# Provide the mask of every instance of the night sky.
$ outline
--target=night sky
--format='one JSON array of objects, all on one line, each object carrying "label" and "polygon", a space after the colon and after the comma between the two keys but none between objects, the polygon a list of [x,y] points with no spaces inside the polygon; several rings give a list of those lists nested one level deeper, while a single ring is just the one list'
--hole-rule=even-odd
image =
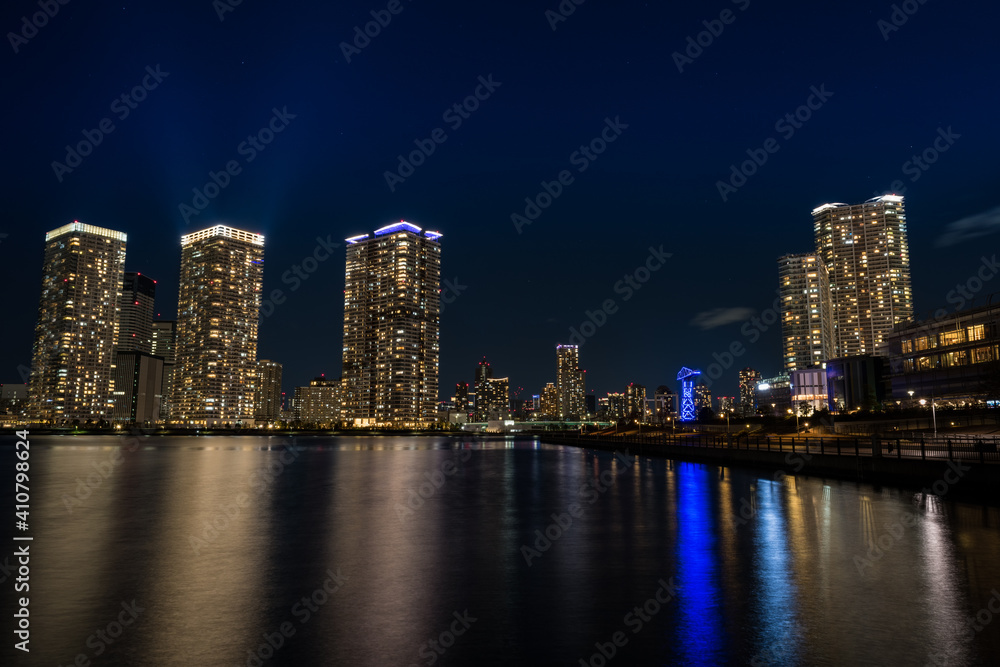
[{"label": "night sky", "polygon": [[[974,303],[953,293],[998,251],[998,94],[997,3],[909,0],[895,15],[891,2],[768,3],[750,0],[689,3],[583,1],[535,2],[440,3],[380,0],[282,3],[246,0],[234,7],[209,0],[168,3],[67,2],[42,28],[24,28],[22,18],[41,11],[36,1],[12,0],[3,6],[2,80],[5,118],[0,259],[5,299],[0,348],[0,383],[21,382],[17,367],[30,365],[45,232],[75,220],[128,233],[127,268],[158,279],[157,309],[166,320],[175,316],[181,235],[219,222],[266,234],[264,293],[282,289],[287,300],[262,321],[258,356],[283,362],[285,392],[319,374],[340,375],[345,239],[401,219],[441,232],[445,295],[457,294],[441,316],[441,398],[448,398],[483,356],[527,396],[555,378],[555,346],[611,298],[615,310],[580,350],[589,392],[619,391],[629,382],[672,385],[681,365],[705,369],[736,340],[747,350],[712,388],[715,395],[736,393],[736,370],[750,364],[768,377],[781,371],[780,325],[743,327],[750,316],[767,311],[775,297],[779,255],[813,250],[811,209],[826,202],[856,203],[890,190],[906,196],[915,304],[920,315]],[[317,237],[341,245],[294,290],[293,268],[318,248]],[[718,188],[749,152],[766,161],[733,192]],[[512,221],[544,187],[560,194],[528,225]],[[403,182],[385,176],[418,146],[435,148]],[[623,279],[645,266],[652,250],[672,255],[635,291]],[[101,142],[69,172],[66,147],[85,141],[84,131]],[[204,202],[194,195],[232,162],[227,185]],[[374,11],[387,25],[353,45]],[[1000,288],[999,281],[981,287],[974,304]],[[927,150],[934,164],[912,162]]]}]

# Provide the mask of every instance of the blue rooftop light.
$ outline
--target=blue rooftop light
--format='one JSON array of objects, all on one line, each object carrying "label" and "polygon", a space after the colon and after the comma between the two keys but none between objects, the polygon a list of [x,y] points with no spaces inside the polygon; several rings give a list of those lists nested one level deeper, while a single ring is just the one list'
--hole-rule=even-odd
[{"label": "blue rooftop light", "polygon": [[399,231],[405,231],[417,234],[423,231],[420,227],[401,220],[400,222],[379,229],[374,232],[375,237]]}]

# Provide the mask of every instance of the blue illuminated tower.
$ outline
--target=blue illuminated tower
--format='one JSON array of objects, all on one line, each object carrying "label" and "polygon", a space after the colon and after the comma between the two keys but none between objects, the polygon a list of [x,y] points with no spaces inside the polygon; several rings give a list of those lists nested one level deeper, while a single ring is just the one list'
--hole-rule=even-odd
[{"label": "blue illuminated tower", "polygon": [[696,417],[695,396],[694,387],[696,379],[702,372],[683,367],[678,374],[677,379],[681,384],[680,415],[679,420],[685,422],[695,421]]}]

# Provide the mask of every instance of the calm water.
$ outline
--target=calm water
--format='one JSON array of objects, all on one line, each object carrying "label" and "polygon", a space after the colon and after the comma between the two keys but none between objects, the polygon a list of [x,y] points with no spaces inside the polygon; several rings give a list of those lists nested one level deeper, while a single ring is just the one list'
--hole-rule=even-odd
[{"label": "calm water", "polygon": [[[123,450],[116,438],[33,437],[31,451],[31,656],[12,651],[13,574],[3,573],[3,653],[20,664],[71,665],[81,655],[93,665],[571,665],[923,665],[959,665],[1000,663],[1000,609],[1000,511],[854,483],[799,477],[777,483],[766,473],[612,455],[523,441],[469,442],[428,438],[144,438],[136,451]],[[13,506],[11,440],[4,439],[2,456],[4,508]],[[9,546],[12,518],[7,509],[4,543]]]}]

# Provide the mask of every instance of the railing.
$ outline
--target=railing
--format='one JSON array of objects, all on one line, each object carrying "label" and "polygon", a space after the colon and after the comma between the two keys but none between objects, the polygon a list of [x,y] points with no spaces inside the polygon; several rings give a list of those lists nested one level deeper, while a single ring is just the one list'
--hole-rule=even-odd
[{"label": "railing", "polygon": [[595,444],[604,442],[635,446],[639,453],[654,453],[659,446],[683,446],[705,448],[796,453],[862,457],[881,457],[912,460],[962,461],[984,463],[1000,463],[1000,438],[971,435],[956,435],[932,437],[911,434],[907,437],[828,437],[766,436],[762,435],[698,433],[678,435],[660,433],[619,435],[583,435],[576,433],[563,436],[585,447],[589,440]]}]

